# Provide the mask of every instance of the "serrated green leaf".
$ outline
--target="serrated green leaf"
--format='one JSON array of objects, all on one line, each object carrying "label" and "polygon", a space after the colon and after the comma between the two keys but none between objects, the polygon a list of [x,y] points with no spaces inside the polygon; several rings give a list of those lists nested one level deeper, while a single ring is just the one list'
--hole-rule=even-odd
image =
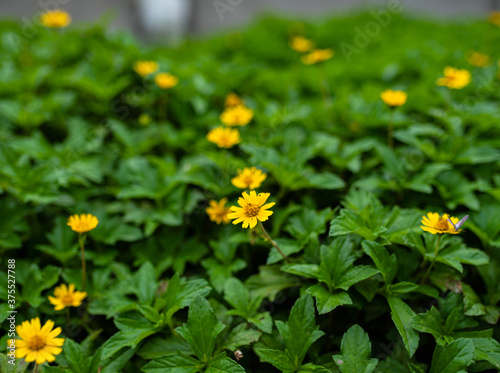
[{"label": "serrated green leaf", "polygon": [[432,362],[430,370],[430,373],[450,373],[465,372],[467,367],[469,366],[473,359],[474,353],[474,345],[470,339],[458,339],[443,347],[438,345],[437,344],[432,358]]},{"label": "serrated green leaf", "polygon": [[142,367],[141,371],[147,373],[160,373],[164,372],[169,373],[194,373],[201,372],[203,368],[203,363],[196,359],[181,353],[166,356],[149,362]]},{"label": "serrated green leaf", "polygon": [[414,354],[418,346],[419,338],[418,332],[411,327],[412,318],[416,316],[411,308],[404,302],[399,297],[389,296],[387,298],[391,311],[391,317],[398,331],[401,336],[406,349],[410,357]]},{"label": "serrated green leaf", "polygon": [[343,291],[336,293],[332,294],[320,284],[317,284],[307,289],[307,293],[313,295],[316,299],[316,306],[319,314],[324,314],[330,312],[339,306],[346,305],[351,305],[352,301],[348,293]]},{"label": "serrated green leaf", "polygon": [[340,369],[342,373],[371,373],[375,368],[379,360],[371,358],[371,343],[367,334],[359,325],[353,325],[344,335],[341,344],[341,351],[342,355],[336,355],[332,356],[335,363]]}]

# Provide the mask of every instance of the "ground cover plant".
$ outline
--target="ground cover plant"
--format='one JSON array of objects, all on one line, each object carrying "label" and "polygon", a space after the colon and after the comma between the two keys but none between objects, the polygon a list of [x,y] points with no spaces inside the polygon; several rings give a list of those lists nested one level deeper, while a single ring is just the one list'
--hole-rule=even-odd
[{"label": "ground cover plant", "polygon": [[500,208],[499,15],[493,13],[491,20],[429,21],[384,11],[306,23],[268,17],[244,30],[202,40],[189,40],[174,48],[143,45],[124,32],[109,32],[104,22],[89,25],[71,24],[66,13],[51,14],[29,28],[21,22],[0,21],[0,190],[1,314],[2,330],[0,364],[2,372],[46,372],[105,373],[128,372],[412,372],[483,372],[500,370],[499,320],[500,280]]}]

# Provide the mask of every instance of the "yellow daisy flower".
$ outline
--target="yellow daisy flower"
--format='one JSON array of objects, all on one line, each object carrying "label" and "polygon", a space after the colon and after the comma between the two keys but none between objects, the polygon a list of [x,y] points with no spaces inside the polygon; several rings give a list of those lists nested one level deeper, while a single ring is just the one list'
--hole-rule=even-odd
[{"label": "yellow daisy flower", "polygon": [[314,48],[314,42],[311,40],[301,36],[297,36],[293,38],[292,38],[290,42],[290,47],[294,50],[301,53],[308,52]]},{"label": "yellow daisy flower", "polygon": [[500,11],[495,11],[497,10],[493,11],[492,11],[489,16],[489,22],[499,27],[500,27]]},{"label": "yellow daisy flower", "polygon": [[453,67],[447,66],[444,70],[444,77],[437,79],[436,84],[440,86],[445,86],[452,89],[461,89],[469,85],[471,79],[471,75],[469,71],[464,69],[458,69]]},{"label": "yellow daisy flower", "polygon": [[334,53],[333,49],[329,48],[325,49],[316,49],[314,50],[310,53],[303,56],[302,57],[302,62],[307,65],[315,64],[321,62],[331,59],[333,57]]},{"label": "yellow daisy flower", "polygon": [[243,192],[241,197],[238,200],[238,204],[242,207],[231,206],[229,210],[234,211],[226,216],[230,219],[235,219],[232,224],[237,224],[242,222],[242,228],[253,228],[257,225],[257,221],[262,222],[268,220],[268,217],[272,215],[274,212],[267,210],[276,204],[274,202],[265,204],[271,193],[260,193],[257,195],[255,191],[250,191],[250,194]]},{"label": "yellow daisy flower", "polygon": [[55,355],[62,353],[62,348],[60,348],[64,343],[64,338],[55,338],[62,332],[60,327],[53,329],[54,325],[54,321],[48,320],[42,328],[39,317],[26,321],[16,327],[16,331],[20,338],[16,340],[16,358],[23,358],[24,356],[26,362],[36,362],[36,364],[42,364],[46,362],[53,362],[55,359]]},{"label": "yellow daisy flower", "polygon": [[179,79],[175,76],[171,74],[167,73],[159,73],[157,74],[156,74],[154,79],[157,86],[162,89],[168,89],[173,87],[177,85],[179,81]]},{"label": "yellow daisy flower", "polygon": [[244,105],[244,100],[236,94],[231,92],[226,96],[224,106],[227,107],[233,107],[237,106]]},{"label": "yellow daisy flower", "polygon": [[133,67],[134,71],[143,77],[153,73],[158,70],[158,63],[154,61],[150,60],[142,60],[134,63]]},{"label": "yellow daisy flower", "polygon": [[252,190],[260,187],[262,183],[266,178],[267,174],[263,173],[261,170],[254,167],[249,168],[245,168],[242,170],[238,170],[238,176],[231,179],[232,184],[238,188],[243,189],[248,189]]},{"label": "yellow daisy flower", "polygon": [[391,107],[395,107],[402,106],[407,100],[407,94],[403,91],[399,91],[401,90],[396,91],[389,89],[384,91],[379,95],[385,104]]},{"label": "yellow daisy flower", "polygon": [[66,284],[63,284],[55,288],[54,293],[55,297],[49,296],[48,298],[51,304],[55,305],[54,310],[59,311],[67,307],[79,307],[84,299],[85,299],[88,293],[80,291],[75,291],[75,286],[73,283],[66,287]]},{"label": "yellow daisy flower", "polygon": [[67,12],[63,10],[58,9],[44,12],[40,17],[40,21],[43,26],[50,28],[62,28],[68,26],[71,22],[71,16]]},{"label": "yellow daisy flower", "polygon": [[459,222],[459,219],[455,217],[451,217],[447,214],[443,214],[442,218],[438,213],[428,212],[427,216],[423,216],[421,223],[424,224],[420,227],[424,230],[433,234],[441,234],[443,233],[456,234],[460,233],[461,229],[460,228],[457,232],[451,223],[447,220],[449,219],[455,224]]},{"label": "yellow daisy flower", "polygon": [[252,120],[253,116],[253,110],[250,109],[243,105],[237,105],[239,106],[228,107],[224,110],[220,116],[221,122],[229,126],[244,126],[248,124]]},{"label": "yellow daisy flower", "polygon": [[96,217],[91,214],[84,214],[78,215],[76,214],[69,217],[68,220],[67,225],[70,226],[73,231],[80,233],[84,233],[92,230],[98,225],[98,221],[97,217]]},{"label": "yellow daisy flower", "polygon": [[470,50],[466,56],[466,60],[472,65],[476,67],[485,67],[491,64],[491,60],[489,56],[485,54],[480,53],[473,50]]},{"label": "yellow daisy flower", "polygon": [[227,128],[221,126],[211,130],[206,136],[207,140],[217,145],[222,148],[230,148],[235,145],[241,142],[239,131],[237,129]]},{"label": "yellow daisy flower", "polygon": [[206,212],[210,219],[218,224],[225,223],[223,224],[228,224],[230,221],[226,215],[231,211],[227,208],[225,206],[228,200],[227,198],[223,198],[218,202],[214,200],[210,200],[209,205],[210,206],[206,208]]}]

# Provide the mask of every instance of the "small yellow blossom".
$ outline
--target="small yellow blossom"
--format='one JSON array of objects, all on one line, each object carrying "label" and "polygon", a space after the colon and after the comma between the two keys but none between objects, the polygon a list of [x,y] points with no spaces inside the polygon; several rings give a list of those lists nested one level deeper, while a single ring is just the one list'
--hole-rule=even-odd
[{"label": "small yellow blossom", "polygon": [[315,64],[321,62],[331,59],[333,57],[334,53],[333,49],[329,48],[327,49],[316,49],[312,51],[312,52],[302,56],[302,62],[307,65]]},{"label": "small yellow blossom", "polygon": [[459,69],[449,66],[444,69],[444,77],[437,79],[436,84],[440,86],[445,86],[452,89],[461,89],[469,85],[471,79],[471,75],[469,71],[464,69]]},{"label": "small yellow blossom", "polygon": [[307,52],[311,51],[314,47],[314,42],[311,40],[301,36],[296,36],[291,39],[290,43],[290,47],[294,50],[301,53]]},{"label": "small yellow blossom", "polygon": [[485,54],[480,53],[473,50],[471,52],[470,50],[466,57],[467,61],[472,65],[476,67],[485,67],[491,64],[491,60],[489,56]]},{"label": "small yellow blossom", "polygon": [[250,109],[243,105],[240,105],[232,107],[228,107],[221,113],[220,118],[221,122],[226,125],[233,126],[244,126],[248,124],[252,120],[253,116],[253,110]]},{"label": "small yellow blossom", "polygon": [[234,212],[228,214],[228,219],[235,219],[232,224],[237,224],[242,222],[242,228],[253,228],[257,225],[257,221],[266,221],[274,213],[268,209],[275,205],[274,202],[265,204],[271,193],[260,193],[257,195],[255,191],[251,190],[249,194],[245,192],[242,193],[242,197],[239,197],[238,204],[242,207],[232,206],[229,209]]},{"label": "small yellow blossom", "polygon": [[73,231],[80,233],[84,233],[92,230],[98,225],[98,221],[97,217],[96,217],[91,214],[84,214],[78,215],[76,214],[69,217],[68,220],[67,225],[70,226]]},{"label": "small yellow blossom", "polygon": [[384,91],[379,95],[385,104],[391,107],[396,107],[401,106],[406,103],[407,99],[407,94],[403,91],[396,91],[389,89]]},{"label": "small yellow blossom", "polygon": [[48,298],[51,304],[55,305],[54,310],[59,311],[67,307],[79,307],[84,299],[85,299],[88,293],[80,291],[75,291],[75,285],[71,284],[67,287],[65,283],[54,289],[54,297],[50,296]]},{"label": "small yellow blossom", "polygon": [[150,60],[143,60],[135,62],[133,67],[135,72],[144,77],[148,75],[153,73],[158,70],[158,63],[154,61]]},{"label": "small yellow blossom", "polygon": [[443,214],[442,218],[438,213],[428,212],[427,216],[423,216],[421,223],[424,224],[420,227],[424,230],[433,234],[441,234],[443,233],[456,234],[460,233],[461,229],[460,228],[457,232],[451,223],[447,220],[449,219],[455,224],[459,223],[459,219],[455,217],[451,217],[447,214]]},{"label": "small yellow blossom", "polygon": [[217,145],[222,148],[230,148],[235,145],[241,142],[239,131],[237,129],[227,128],[223,127],[222,125],[211,130],[206,136],[207,140]]},{"label": "small yellow blossom", "polygon": [[231,179],[232,184],[238,188],[243,189],[248,189],[252,190],[260,187],[262,183],[266,178],[267,174],[263,173],[261,170],[254,167],[249,168],[245,168],[242,170],[238,170],[238,176]]},{"label": "small yellow blossom", "polygon": [[143,113],[139,116],[138,121],[140,125],[146,126],[150,124],[151,122],[151,118],[148,114],[144,113]]},{"label": "small yellow blossom", "polygon": [[226,96],[226,97],[224,105],[226,107],[232,107],[239,106],[244,104],[244,100],[236,94],[232,92]]},{"label": "small yellow blossom", "polygon": [[500,27],[500,11],[495,11],[497,10],[493,11],[492,11],[489,16],[489,22],[499,27]]},{"label": "small yellow blossom", "polygon": [[215,222],[218,224],[225,223],[223,224],[228,224],[230,221],[226,215],[230,212],[229,208],[226,208],[225,205],[228,201],[227,198],[223,198],[218,202],[212,199],[209,203],[209,207],[206,208],[206,212],[208,215],[210,220]]},{"label": "small yellow blossom", "polygon": [[71,22],[71,16],[66,11],[59,9],[55,10],[45,11],[40,17],[40,21],[43,26],[50,28],[62,28],[68,26]]},{"label": "small yellow blossom", "polygon": [[179,79],[175,76],[171,74],[167,73],[159,73],[157,74],[156,74],[154,79],[157,86],[162,89],[168,89],[173,87],[177,85],[179,81]]},{"label": "small yellow blossom", "polygon": [[62,331],[60,327],[53,329],[54,325],[54,321],[48,320],[42,328],[39,317],[26,321],[16,327],[16,332],[21,339],[16,339],[16,358],[23,358],[24,356],[26,362],[35,362],[40,365],[46,362],[53,362],[55,359],[55,355],[62,353],[62,348],[60,348],[64,343],[64,338],[56,338]]}]

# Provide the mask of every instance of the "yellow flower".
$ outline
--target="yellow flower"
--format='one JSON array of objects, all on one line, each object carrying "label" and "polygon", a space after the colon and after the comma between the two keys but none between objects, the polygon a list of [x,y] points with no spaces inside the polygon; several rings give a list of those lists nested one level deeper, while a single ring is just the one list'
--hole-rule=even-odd
[{"label": "yellow flower", "polygon": [[76,214],[69,217],[68,220],[67,225],[70,226],[73,231],[80,233],[84,233],[93,230],[98,224],[98,219],[91,214],[84,214],[78,215]]},{"label": "yellow flower", "polygon": [[271,193],[260,193],[257,195],[255,191],[251,190],[249,194],[245,192],[242,193],[243,199],[241,196],[238,200],[238,204],[242,207],[232,206],[229,209],[234,212],[227,214],[229,219],[235,219],[232,224],[237,224],[242,222],[242,228],[254,228],[258,221],[266,221],[274,212],[267,210],[276,204],[274,202],[265,204],[264,205]]},{"label": "yellow flower", "polygon": [[438,213],[428,212],[427,216],[423,216],[421,223],[424,224],[420,227],[424,230],[433,234],[441,234],[443,233],[456,234],[460,233],[461,229],[460,228],[457,232],[452,225],[448,220],[449,219],[455,224],[459,222],[459,219],[455,217],[451,217],[447,214],[443,214],[442,218]]},{"label": "yellow flower", "polygon": [[466,57],[467,61],[472,65],[476,67],[485,67],[489,65],[490,65],[491,61],[490,57],[488,55],[477,52],[473,50],[469,51]]},{"label": "yellow flower", "polygon": [[67,12],[63,10],[58,9],[56,10],[46,11],[41,15],[40,20],[41,24],[46,27],[51,28],[62,28],[68,26],[71,22],[71,16]]},{"label": "yellow flower", "polygon": [[329,48],[327,49],[316,49],[314,50],[310,53],[303,56],[302,57],[302,62],[307,65],[315,64],[321,62],[328,60],[333,57],[334,53],[333,49]]},{"label": "yellow flower", "polygon": [[236,129],[226,128],[221,126],[211,130],[206,136],[207,140],[218,145],[219,147],[226,148],[230,148],[235,145],[241,142],[239,131]]},{"label": "yellow flower", "polygon": [[144,77],[157,71],[158,67],[158,63],[154,61],[148,60],[143,60],[135,62],[133,67],[135,71],[135,72]]},{"label": "yellow flower", "polygon": [[459,89],[463,88],[469,84],[471,79],[471,75],[469,71],[464,69],[459,69],[449,66],[444,69],[444,77],[437,79],[436,84],[440,86],[445,86],[452,89]]},{"label": "yellow flower", "polygon": [[225,107],[231,107],[243,105],[244,103],[243,99],[236,94],[231,92],[226,96],[225,103]]},{"label": "yellow flower", "polygon": [[395,107],[402,106],[407,100],[407,94],[403,91],[395,91],[393,90],[389,89],[384,91],[379,95],[385,104],[391,107]]},{"label": "yellow flower", "polygon": [[261,170],[254,167],[249,168],[245,168],[242,170],[238,170],[238,176],[231,179],[232,184],[238,188],[243,189],[255,189],[260,187],[262,183],[266,178],[267,174],[263,173]]},{"label": "yellow flower", "polygon": [[226,125],[233,126],[243,126],[248,124],[252,120],[253,116],[253,111],[243,105],[237,105],[239,106],[228,107],[224,110],[220,116],[220,121]]},{"label": "yellow flower", "polygon": [[54,355],[58,355],[62,352],[62,348],[60,348],[64,343],[64,338],[55,338],[62,332],[60,327],[53,329],[54,325],[54,321],[48,320],[42,328],[39,317],[26,321],[16,327],[16,331],[20,338],[16,340],[16,358],[21,358],[25,357],[25,362],[36,362],[36,364],[42,364],[46,362],[53,362],[55,359]]},{"label": "yellow flower", "polygon": [[49,296],[48,298],[51,304],[55,305],[54,310],[59,311],[67,307],[77,307],[81,305],[82,301],[86,298],[87,294],[86,292],[79,291],[75,291],[75,285],[70,283],[69,287],[63,284],[55,288],[54,293],[55,297]]},{"label": "yellow flower", "polygon": [[151,118],[148,114],[144,113],[143,113],[139,116],[138,121],[141,125],[146,126],[151,123]]},{"label": "yellow flower", "polygon": [[212,199],[209,203],[209,207],[206,208],[206,212],[209,216],[210,220],[215,222],[218,224],[224,223],[225,224],[229,223],[230,221],[226,215],[230,212],[229,208],[226,208],[225,205],[228,201],[227,198],[223,198],[218,202]]},{"label": "yellow flower", "polygon": [[314,46],[314,42],[311,40],[301,36],[297,36],[297,37],[292,38],[290,42],[290,47],[294,50],[301,53],[307,52],[311,50]]},{"label": "yellow flower", "polygon": [[168,89],[173,87],[177,85],[179,81],[179,79],[175,76],[171,74],[167,73],[159,73],[157,74],[156,74],[154,79],[157,86],[162,89]]},{"label": "yellow flower", "polygon": [[500,27],[500,11],[492,11],[489,16],[489,22],[499,27]]}]

